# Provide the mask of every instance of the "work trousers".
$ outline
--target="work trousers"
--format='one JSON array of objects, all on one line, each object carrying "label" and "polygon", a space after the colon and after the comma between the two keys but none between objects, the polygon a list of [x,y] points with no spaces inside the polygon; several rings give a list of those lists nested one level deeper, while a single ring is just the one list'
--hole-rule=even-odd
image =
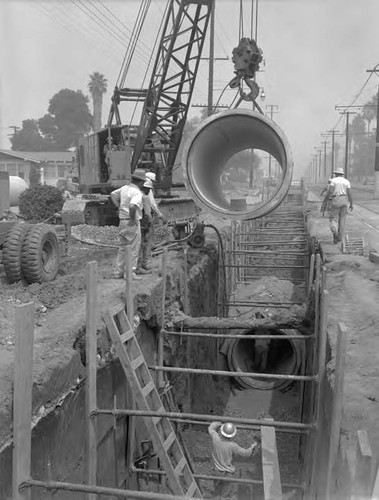
[{"label": "work trousers", "polygon": [[144,223],[141,227],[141,246],[139,254],[138,263],[138,267],[144,267],[150,262],[152,255],[152,250],[154,239],[154,223],[152,222],[150,223]]},{"label": "work trousers", "polygon": [[[214,481],[215,485],[215,497],[219,500],[238,500],[238,484],[230,481],[218,481]],[[234,474],[226,472],[222,472],[215,469],[215,475],[216,475],[228,478],[228,477],[232,479],[234,476]]]},{"label": "work trousers", "polygon": [[119,229],[118,240],[119,248],[116,260],[116,272],[121,275],[125,273],[126,257],[126,247],[130,246],[132,255],[132,264],[133,272],[137,267],[138,258],[141,244],[141,230],[139,220],[136,224],[129,226],[128,224],[128,220],[120,220],[119,225]]},{"label": "work trousers", "polygon": [[343,240],[345,233],[345,228],[346,218],[348,203],[348,199],[346,195],[342,195],[340,196],[336,196],[332,198],[329,218],[330,224],[330,228],[333,234],[338,236],[338,240],[341,241]]}]

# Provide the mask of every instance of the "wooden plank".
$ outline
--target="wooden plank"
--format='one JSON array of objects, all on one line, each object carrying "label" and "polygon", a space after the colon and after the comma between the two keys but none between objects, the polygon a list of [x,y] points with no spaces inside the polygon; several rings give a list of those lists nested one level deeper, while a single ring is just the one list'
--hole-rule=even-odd
[{"label": "wooden plank", "polygon": [[[322,406],[323,388],[326,366],[327,329],[327,323],[329,303],[329,292],[326,290],[321,290],[321,303],[318,309],[318,314],[322,319],[317,331],[315,325],[315,334],[316,338],[313,365],[313,373],[317,373],[318,377],[318,383],[315,389],[313,386],[311,393],[311,401],[315,400],[314,422],[318,426],[320,426],[321,407]],[[311,488],[315,487],[315,482],[319,457],[319,452],[320,440],[317,440],[314,435],[310,441],[310,445],[314,441],[312,445],[313,449],[309,449],[310,454],[307,461],[309,463],[311,474],[310,473]],[[316,288],[316,292],[318,296],[317,291],[317,285]],[[316,345],[317,347],[317,354],[316,351]]]},{"label": "wooden plank", "polygon": [[[96,420],[90,417],[91,412],[97,408],[97,310],[97,262],[92,261],[87,264],[86,291],[86,412],[85,416],[86,430],[86,480],[89,485],[97,485],[97,449],[96,426]],[[93,493],[87,493],[87,500],[96,500],[96,495]]]},{"label": "wooden plank", "polygon": [[315,260],[315,256],[313,253],[310,258],[309,272],[308,283],[308,295],[310,294],[313,283],[314,271]]},{"label": "wooden plank", "polygon": [[[264,500],[282,500],[282,491],[276,440],[275,430],[273,427],[261,426],[261,438],[262,460],[264,495]],[[265,420],[273,422],[273,419],[266,418]]]},{"label": "wooden plank", "polygon": [[153,381],[151,380],[146,386],[141,389],[142,396],[143,395],[146,399],[146,396],[152,392],[155,388],[155,385]]},{"label": "wooden plank", "polygon": [[132,329],[131,329],[126,332],[122,334],[121,335],[121,339],[122,343],[124,343],[131,339],[134,335],[134,333]]},{"label": "wooden plank", "polygon": [[[188,290],[188,276],[187,245],[184,248],[184,276],[183,280],[184,284],[183,288],[184,290],[184,299],[183,310],[186,315],[190,313],[189,309]],[[192,339],[187,337],[186,346],[186,365],[191,367],[191,361]],[[188,408],[191,408],[192,387],[191,386],[191,374],[188,374],[187,381],[187,402]],[[191,429],[191,425],[189,428]]]},{"label": "wooden plank", "polygon": [[126,263],[125,268],[126,300],[126,305],[127,315],[131,327],[133,330],[134,318],[134,290],[132,274],[133,274],[132,265],[132,255],[130,246],[126,246]]},{"label": "wooden plank", "polygon": [[30,477],[31,455],[31,429],[32,407],[33,353],[34,331],[34,303],[30,302],[25,304],[15,306],[15,348],[14,371],[13,416],[13,474],[12,481],[13,491],[12,500],[31,500],[31,489],[27,488],[19,493],[18,489],[19,485]]},{"label": "wooden plank", "polygon": [[371,492],[372,487],[373,455],[368,434],[366,430],[357,430],[356,462],[353,496],[354,499],[368,498]]},{"label": "wooden plank", "polygon": [[347,327],[342,323],[338,323],[338,329],[335,360],[335,373],[334,390],[332,412],[330,435],[329,451],[326,486],[327,495],[333,498],[335,481],[333,479],[337,462],[338,453],[340,441],[340,432],[342,420],[344,385],[344,376],[346,360],[347,338]]},{"label": "wooden plank", "polygon": [[176,466],[174,470],[175,473],[177,477],[178,477],[186,465],[188,465],[185,456],[183,455]]},{"label": "wooden plank", "polygon": [[[135,370],[141,365],[145,362],[144,356],[142,354],[136,358],[132,361],[131,362],[132,369]],[[121,337],[122,339],[122,336]]]},{"label": "wooden plank", "polygon": [[176,440],[176,435],[173,431],[167,438],[164,442],[163,445],[166,451],[168,451],[168,450]]},{"label": "wooden plank", "polygon": [[[168,252],[166,248],[162,255],[162,291],[161,314],[161,331],[164,327],[165,317],[165,307],[166,293],[167,271],[167,266]],[[159,365],[163,365],[164,358],[163,334],[159,330],[158,337],[158,361]],[[164,387],[165,383],[163,373],[158,373],[156,376],[157,385],[159,388]]]},{"label": "wooden plank", "polygon": [[371,498],[374,500],[375,500],[379,498],[379,467],[377,467],[374,479],[373,488],[372,487]]}]

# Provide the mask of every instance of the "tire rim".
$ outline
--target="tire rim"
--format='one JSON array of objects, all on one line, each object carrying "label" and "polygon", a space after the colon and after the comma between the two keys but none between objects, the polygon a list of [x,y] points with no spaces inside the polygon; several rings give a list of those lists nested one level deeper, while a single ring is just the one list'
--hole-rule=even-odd
[{"label": "tire rim", "polygon": [[56,257],[52,243],[48,240],[47,240],[43,243],[42,250],[42,266],[45,273],[49,274],[54,271],[56,263]]}]

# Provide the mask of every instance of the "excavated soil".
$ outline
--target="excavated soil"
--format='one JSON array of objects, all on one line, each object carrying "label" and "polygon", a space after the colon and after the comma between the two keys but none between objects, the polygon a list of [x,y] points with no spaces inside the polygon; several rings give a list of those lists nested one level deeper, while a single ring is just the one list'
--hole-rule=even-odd
[{"label": "excavated soil", "polygon": [[[342,254],[341,245],[333,245],[327,217],[322,217],[319,211],[320,203],[315,202],[308,204],[311,212],[310,233],[320,242],[327,271],[327,287],[330,299],[329,308],[328,333],[331,346],[331,360],[327,366],[329,375],[334,375],[334,359],[338,327],[339,322],[345,323],[348,333],[347,352],[344,385],[344,416],[342,426],[342,433],[350,433],[362,428],[368,430],[374,454],[378,455],[379,429],[377,417],[379,406],[379,371],[376,353],[379,351],[379,265],[370,262],[367,256],[362,256]],[[346,233],[357,237],[364,237],[370,247],[377,248],[379,233],[373,228],[379,226],[379,216],[371,212],[368,227],[364,208],[357,206],[353,213],[348,215],[346,225]],[[360,192],[360,203],[366,204]]]}]

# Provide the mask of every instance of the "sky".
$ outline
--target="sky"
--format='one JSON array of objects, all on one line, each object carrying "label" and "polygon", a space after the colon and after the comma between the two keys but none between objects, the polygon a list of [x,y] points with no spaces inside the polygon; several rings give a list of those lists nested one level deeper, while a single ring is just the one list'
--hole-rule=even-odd
[{"label": "sky", "polygon": [[[344,130],[344,119],[335,108],[336,105],[364,104],[378,90],[378,76],[366,72],[379,63],[379,0],[258,0],[257,40],[265,58],[265,66],[257,76],[257,84],[265,89],[266,99],[257,101],[265,112],[268,105],[276,105],[273,117],[286,134],[293,152],[296,174],[305,170],[323,139],[320,135],[335,127],[340,131]],[[125,52],[141,0],[0,0],[0,45],[8,49],[0,51],[0,147],[9,148],[10,126],[21,126],[22,120],[41,117],[46,113],[50,98],[62,88],[81,90],[89,96],[87,86],[90,74],[97,70],[108,78],[108,92],[104,95],[103,120],[105,124],[109,110],[111,94],[118,77]],[[240,0],[216,0],[215,35],[215,54],[217,58],[227,58],[215,62],[214,102],[218,100],[222,90],[234,76],[230,53],[239,42]],[[165,6],[166,0],[152,0],[151,5],[127,79],[127,87],[141,85]],[[203,104],[207,101],[208,63],[204,59],[200,65],[192,103]],[[243,36],[250,36],[251,0],[242,0]],[[220,104],[230,105],[235,95],[235,91],[227,89],[221,97]],[[190,110],[190,117],[199,114],[199,107]],[[208,51],[208,39],[203,50]],[[138,111],[134,122],[139,123]]]}]

